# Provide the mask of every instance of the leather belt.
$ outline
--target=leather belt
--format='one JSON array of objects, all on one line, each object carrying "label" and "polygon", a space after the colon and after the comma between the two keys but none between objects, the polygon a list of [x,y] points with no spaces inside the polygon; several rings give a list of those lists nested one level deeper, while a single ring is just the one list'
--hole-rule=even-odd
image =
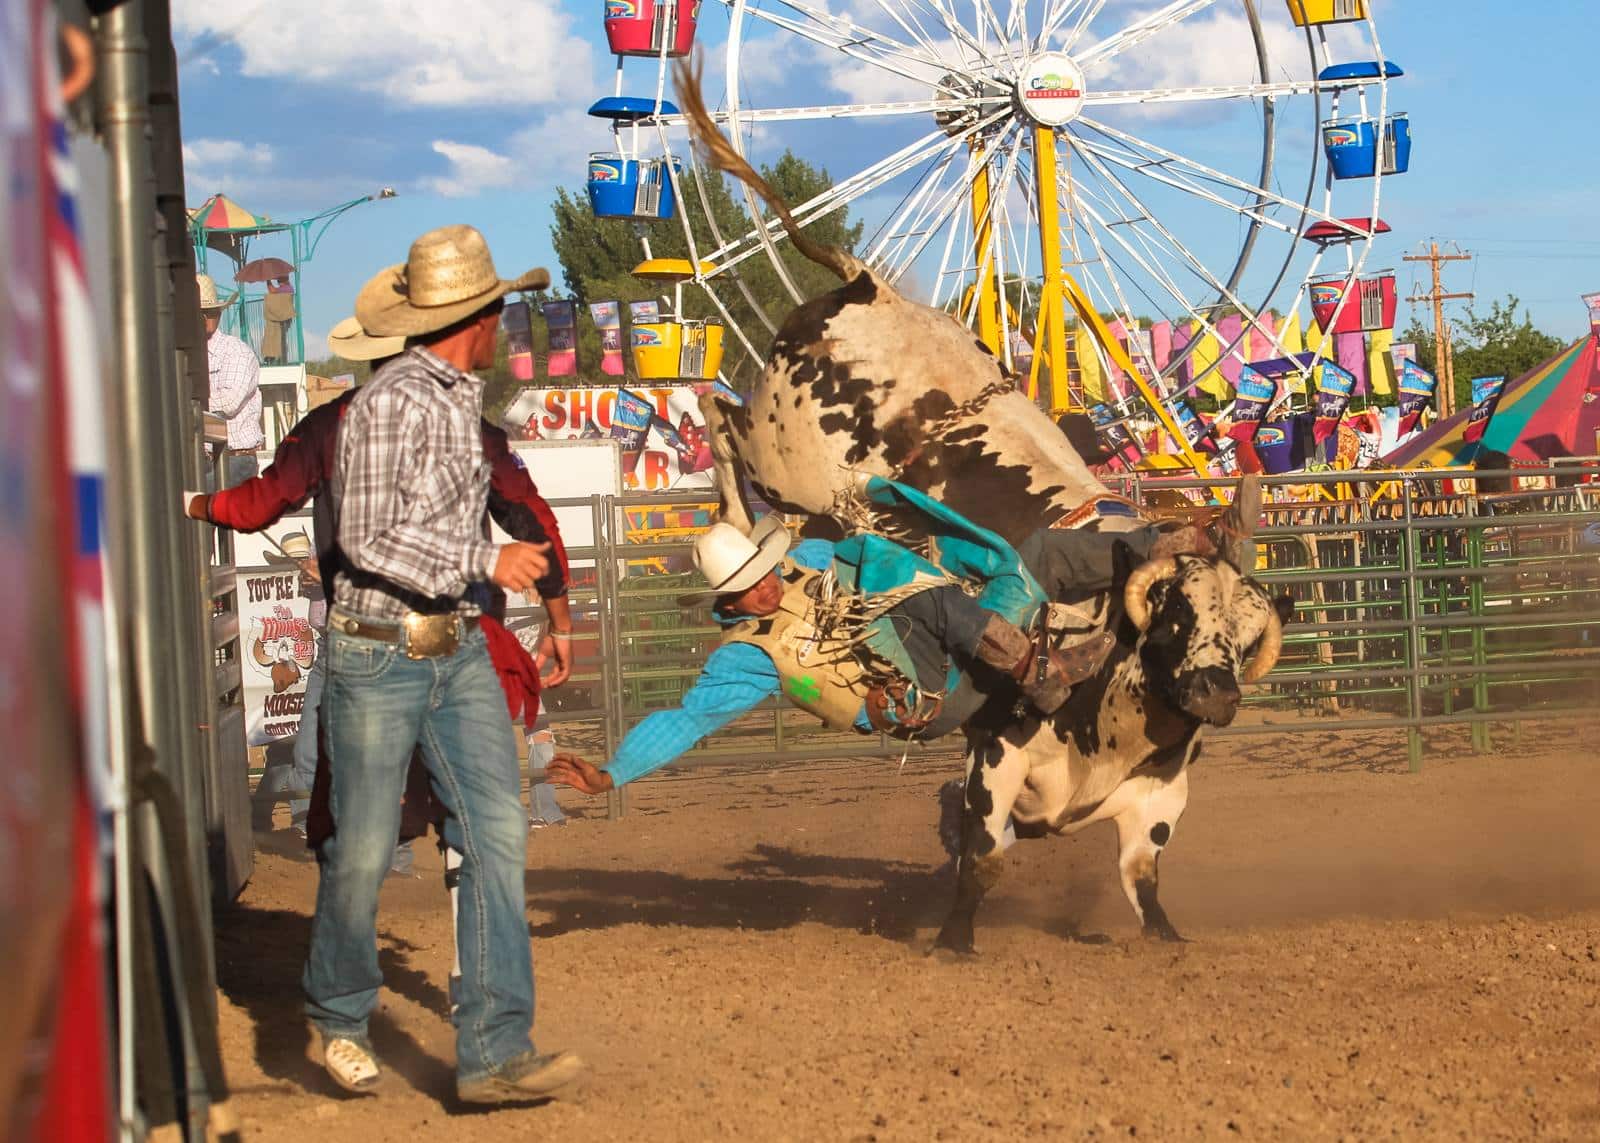
[{"label": "leather belt", "polygon": [[255,455],[259,450],[259,448],[230,448],[225,450],[228,455]]},{"label": "leather belt", "polygon": [[366,620],[335,609],[329,617],[328,628],[352,636],[401,645],[408,657],[415,660],[442,657],[455,653],[464,635],[479,626],[479,615],[463,616],[455,613],[425,614],[409,611],[399,623]]}]

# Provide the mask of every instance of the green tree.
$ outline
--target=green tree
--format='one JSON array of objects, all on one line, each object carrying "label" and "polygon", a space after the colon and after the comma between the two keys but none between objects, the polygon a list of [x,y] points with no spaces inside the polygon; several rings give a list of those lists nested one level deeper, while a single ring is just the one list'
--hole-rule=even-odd
[{"label": "green tree", "polygon": [[[1471,404],[1471,381],[1473,377],[1501,375],[1510,380],[1535,367],[1559,351],[1564,344],[1559,339],[1535,328],[1526,309],[1515,295],[1508,294],[1503,300],[1491,302],[1488,314],[1482,314],[1469,305],[1465,318],[1453,327],[1453,353],[1457,409]],[[1420,317],[1415,316],[1397,340],[1416,343],[1418,363],[1437,375],[1437,354],[1432,330],[1423,326]]]},{"label": "green tree", "polygon": [[[586,309],[589,302],[615,299],[624,303],[663,297],[663,287],[634,278],[631,271],[645,258],[643,238],[648,237],[652,257],[689,259],[689,241],[681,221],[641,224],[595,217],[583,190],[558,190],[551,232],[556,254],[572,296],[580,302],[579,347],[583,378],[598,383],[616,383],[599,372],[600,338]],[[750,339],[755,353],[727,330],[723,370],[739,388],[751,384],[765,361],[771,333],[795,304],[764,252],[758,252],[712,284],[735,325]],[[706,205],[702,203],[692,179],[684,175],[679,208],[689,220],[697,255],[703,260],[719,246],[746,235],[752,228],[741,190],[714,174],[705,179]],[[789,204],[801,204],[832,186],[828,172],[786,151],[772,166],[762,168],[762,174]],[[808,299],[839,285],[831,272],[807,260],[784,241],[778,241],[780,256],[800,292]],[[863,224],[851,224],[844,210],[807,224],[806,234],[818,241],[852,249],[861,239]],[[722,320],[721,312],[701,288],[684,285],[682,317]],[[628,380],[635,379],[628,359]]]}]

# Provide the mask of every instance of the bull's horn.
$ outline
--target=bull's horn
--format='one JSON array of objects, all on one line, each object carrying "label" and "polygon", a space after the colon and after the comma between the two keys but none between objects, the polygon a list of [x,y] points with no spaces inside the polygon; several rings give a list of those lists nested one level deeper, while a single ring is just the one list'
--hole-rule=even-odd
[{"label": "bull's horn", "polygon": [[1280,656],[1283,643],[1282,624],[1275,610],[1269,612],[1267,627],[1261,638],[1257,651],[1246,666],[1241,677],[1241,682],[1250,683],[1258,681],[1267,675],[1275,666]]},{"label": "bull's horn", "polygon": [[266,654],[262,639],[257,639],[251,642],[251,655],[260,666],[269,667],[276,661],[274,656]]},{"label": "bull's horn", "polygon": [[1169,557],[1146,562],[1134,571],[1126,582],[1123,600],[1128,617],[1140,631],[1147,629],[1151,618],[1147,596],[1151,587],[1160,580],[1177,576],[1178,568],[1175,558]]}]

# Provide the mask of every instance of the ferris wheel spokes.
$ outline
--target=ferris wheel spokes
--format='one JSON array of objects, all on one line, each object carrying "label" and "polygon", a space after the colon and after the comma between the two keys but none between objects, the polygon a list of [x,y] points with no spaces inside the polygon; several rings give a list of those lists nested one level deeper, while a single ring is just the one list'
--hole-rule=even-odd
[{"label": "ferris wheel spokes", "polygon": [[[723,0],[730,6],[743,6],[744,13],[819,45],[913,82],[927,84],[930,77],[955,69],[956,65],[935,55],[924,55],[917,48],[805,4],[800,0],[778,1],[815,21],[811,24],[762,8],[745,5],[739,0]],[[882,54],[872,54],[867,48]]]},{"label": "ferris wheel spokes", "polygon": [[1173,88],[1120,90],[1089,90],[1084,97],[1086,106],[1100,107],[1139,104],[1152,104],[1270,98],[1307,94],[1318,89],[1315,80],[1286,80],[1272,83],[1251,83]]},{"label": "ferris wheel spokes", "polygon": [[1177,25],[1189,17],[1212,6],[1217,0],[1174,0],[1166,6],[1140,18],[1120,31],[1078,53],[1074,57],[1079,66],[1087,69],[1096,64],[1106,62],[1155,34]]}]

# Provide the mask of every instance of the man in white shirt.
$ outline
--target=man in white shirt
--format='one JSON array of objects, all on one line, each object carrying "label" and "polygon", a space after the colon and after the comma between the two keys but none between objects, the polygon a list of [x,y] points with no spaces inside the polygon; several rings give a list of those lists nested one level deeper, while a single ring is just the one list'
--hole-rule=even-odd
[{"label": "man in white shirt", "polygon": [[201,308],[208,336],[209,386],[209,412],[227,419],[228,433],[224,471],[225,487],[232,487],[258,474],[257,453],[265,443],[261,421],[262,405],[259,387],[259,364],[253,351],[242,340],[219,329],[222,312],[231,298],[219,298],[215,283],[207,274],[197,274]]}]

